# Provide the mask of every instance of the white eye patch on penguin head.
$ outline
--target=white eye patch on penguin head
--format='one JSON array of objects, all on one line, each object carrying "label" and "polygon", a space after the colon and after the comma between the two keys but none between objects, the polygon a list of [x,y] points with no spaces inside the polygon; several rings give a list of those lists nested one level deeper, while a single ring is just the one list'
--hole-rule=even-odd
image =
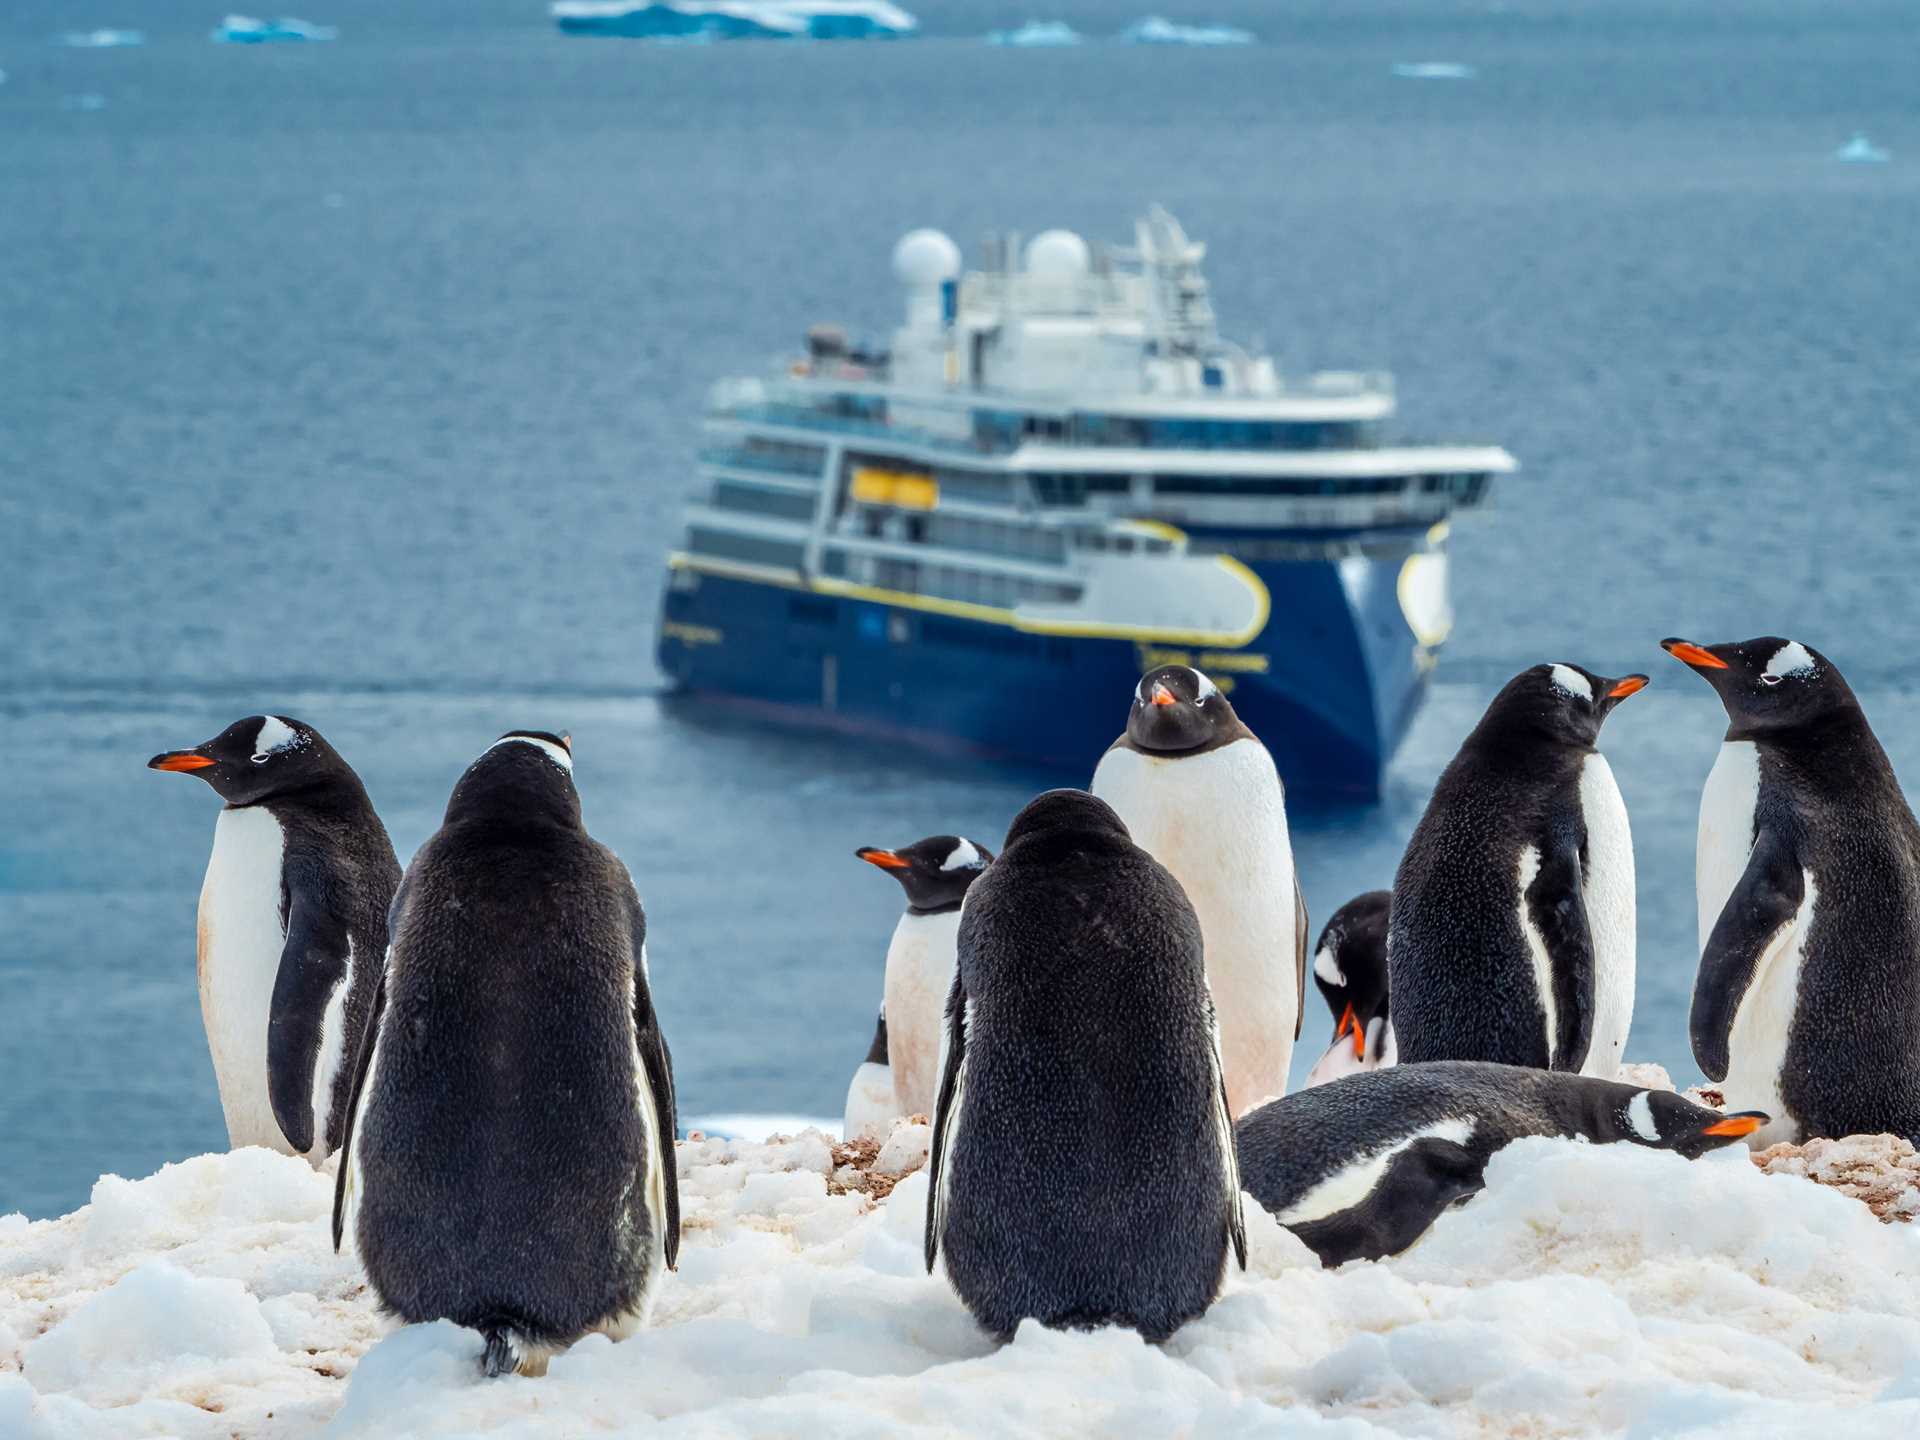
[{"label": "white eye patch on penguin head", "polygon": [[892,875],[905,890],[910,910],[916,913],[938,913],[958,907],[968,888],[992,863],[992,852],[965,837],[954,835],[936,835],[897,849],[862,847],[855,852],[857,857]]},{"label": "white eye patch on penguin head", "polygon": [[1540,664],[1515,676],[1490,706],[1483,724],[1520,731],[1543,732],[1565,742],[1590,746],[1596,743],[1605,719],[1620,702],[1647,686],[1648,677],[1637,673],[1613,678],[1565,661]]},{"label": "white eye patch on penguin head", "polygon": [[1238,720],[1223,693],[1207,675],[1192,666],[1175,664],[1148,671],[1137,684],[1126,730],[1127,737],[1140,751],[1176,753],[1199,749],[1238,729]]},{"label": "white eye patch on penguin head", "polygon": [[214,738],[188,750],[164,752],[148,761],[149,769],[197,774],[230,804],[251,804],[286,790],[303,787],[339,767],[337,758],[316,732],[299,721],[276,715],[251,715],[233,723]]},{"label": "white eye patch on penguin head", "polygon": [[1745,641],[1703,645],[1673,637],[1661,642],[1665,649],[1712,686],[1730,717],[1729,736],[1785,729],[1856,702],[1844,680],[1824,656],[1797,640],[1768,635]]}]

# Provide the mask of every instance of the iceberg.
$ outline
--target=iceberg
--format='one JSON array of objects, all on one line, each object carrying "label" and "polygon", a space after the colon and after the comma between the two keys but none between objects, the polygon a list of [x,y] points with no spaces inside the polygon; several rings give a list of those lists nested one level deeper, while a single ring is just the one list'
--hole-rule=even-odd
[{"label": "iceberg", "polygon": [[230,13],[211,33],[210,38],[217,43],[236,43],[247,44],[334,40],[338,34],[337,28],[315,25],[299,19],[283,18],[265,20]]},{"label": "iceberg", "polygon": [[985,38],[987,44],[1003,46],[1044,48],[1076,45],[1082,43],[1083,37],[1064,21],[1048,21],[1030,20],[1015,29],[991,31]]},{"label": "iceberg", "polygon": [[1892,153],[1873,144],[1863,132],[1856,132],[1849,141],[1834,152],[1834,159],[1849,163],[1884,163],[1890,161]]},{"label": "iceberg", "polygon": [[1251,31],[1223,25],[1196,25],[1180,24],[1162,17],[1155,16],[1141,19],[1121,32],[1117,38],[1123,43],[1200,46],[1250,45],[1257,38]]},{"label": "iceberg", "polygon": [[917,17],[884,0],[651,0],[648,4],[627,0],[554,0],[549,11],[561,31],[571,34],[671,40],[756,39],[880,39],[910,36],[919,30]]},{"label": "iceberg", "polygon": [[1396,77],[1415,79],[1471,79],[1477,73],[1473,66],[1455,62],[1430,61],[1426,62],[1399,62],[1392,65],[1391,70]]},{"label": "iceberg", "polygon": [[133,29],[98,28],[88,31],[71,31],[55,36],[52,43],[71,48],[109,48],[144,45],[145,39],[144,32]]}]

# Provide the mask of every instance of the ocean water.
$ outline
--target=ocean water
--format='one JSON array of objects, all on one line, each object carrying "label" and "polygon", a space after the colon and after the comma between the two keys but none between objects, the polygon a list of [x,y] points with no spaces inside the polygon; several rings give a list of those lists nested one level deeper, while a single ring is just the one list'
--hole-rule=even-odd
[{"label": "ocean water", "polygon": [[[1147,201],[1166,203],[1203,240],[1224,330],[1267,340],[1286,366],[1384,366],[1397,372],[1409,432],[1503,442],[1527,467],[1454,531],[1456,636],[1380,808],[1296,816],[1296,846],[1315,923],[1357,891],[1386,884],[1436,774],[1504,677],[1543,658],[1654,674],[1604,736],[1635,824],[1642,974],[1632,1053],[1691,1077],[1692,816],[1723,723],[1710,693],[1657,651],[1658,637],[1791,633],[1829,652],[1854,682],[1901,772],[1920,777],[1913,559],[1920,536],[1920,408],[1913,403],[1913,236],[1920,233],[1920,130],[1908,5],[1771,1],[1708,7],[1556,0],[1462,7],[1399,3],[923,5],[929,36],[906,44],[661,46],[561,38],[532,0],[315,1],[307,19],[342,27],[335,44],[237,49],[205,42],[215,12],[177,0],[81,11],[65,0],[15,0],[0,17],[0,954],[0,1211],[70,1209],[103,1170],[135,1175],[224,1141],[193,985],[193,911],[216,805],[201,786],[141,765],[255,710],[287,711],[320,727],[360,768],[404,858],[431,830],[462,765],[507,727],[571,728],[590,826],[629,860],[651,913],[653,972],[688,1111],[836,1112],[869,1033],[897,891],[851,850],[956,829],[995,847],[1034,779],[758,728],[658,699],[650,632],[710,381],[767,365],[819,319],[882,335],[897,309],[886,258],[904,228],[1068,227],[1119,239]],[[1100,35],[1150,10],[1254,28],[1255,48],[1008,51],[976,38],[1036,13]],[[63,50],[47,37],[91,25],[140,25],[142,48]],[[1856,130],[1893,152],[1891,165],[1843,166],[1829,157]],[[1468,63],[1472,80],[1406,80],[1393,64]],[[1301,1071],[1331,1025],[1311,999]]]}]

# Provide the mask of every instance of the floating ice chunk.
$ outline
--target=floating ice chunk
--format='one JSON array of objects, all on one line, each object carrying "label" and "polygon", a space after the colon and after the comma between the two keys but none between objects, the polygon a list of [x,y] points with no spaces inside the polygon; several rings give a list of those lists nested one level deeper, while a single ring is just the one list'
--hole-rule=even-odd
[{"label": "floating ice chunk", "polygon": [[839,1134],[841,1122],[834,1118],[771,1113],[732,1113],[700,1116],[682,1119],[683,1132],[699,1131],[708,1138],[738,1140],[762,1143],[777,1135],[796,1136],[812,1129],[834,1136]]},{"label": "floating ice chunk", "polygon": [[1391,68],[1393,74],[1401,78],[1422,79],[1471,79],[1477,72],[1473,66],[1455,62],[1430,61],[1426,62],[1396,62]]},{"label": "floating ice chunk", "polygon": [[1064,21],[1029,20],[1015,29],[992,31],[985,38],[987,43],[992,45],[1041,48],[1079,45],[1084,37]]},{"label": "floating ice chunk", "polygon": [[302,20],[285,17],[268,20],[230,13],[211,33],[210,38],[217,43],[237,43],[246,44],[334,40],[338,34],[337,28],[317,25]]},{"label": "floating ice chunk", "polygon": [[919,29],[917,17],[884,0],[640,0],[554,0],[549,11],[562,32],[577,34],[699,42],[717,39],[785,38],[840,39],[894,38],[914,34]]},{"label": "floating ice chunk", "polygon": [[86,92],[62,97],[60,104],[63,109],[75,111],[98,111],[104,109],[108,102],[104,95],[94,92]]},{"label": "floating ice chunk", "polygon": [[1117,38],[1123,43],[1205,46],[1249,45],[1255,42],[1256,37],[1251,31],[1223,25],[1192,25],[1178,23],[1158,16],[1141,19],[1123,30]]},{"label": "floating ice chunk", "polygon": [[1834,152],[1834,159],[1849,163],[1883,163],[1891,160],[1891,152],[1877,146],[1862,132],[1856,132],[1849,141]]},{"label": "floating ice chunk", "polygon": [[71,31],[55,36],[52,43],[72,48],[109,48],[144,45],[145,39],[144,32],[133,29],[98,28],[90,31]]}]

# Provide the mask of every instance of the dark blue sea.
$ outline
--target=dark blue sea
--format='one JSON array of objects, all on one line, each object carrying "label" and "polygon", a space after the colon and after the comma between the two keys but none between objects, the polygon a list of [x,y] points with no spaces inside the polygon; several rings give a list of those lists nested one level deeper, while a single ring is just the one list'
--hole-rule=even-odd
[{"label": "dark blue sea", "polygon": [[[1157,199],[1205,241],[1223,329],[1267,341],[1287,365],[1392,368],[1410,433],[1503,442],[1526,467],[1454,531],[1456,636],[1379,809],[1295,816],[1296,847],[1315,923],[1357,891],[1386,884],[1431,783],[1495,687],[1521,666],[1556,658],[1656,677],[1605,734],[1638,840],[1641,984],[1632,1053],[1689,1077],[1693,814],[1723,723],[1712,694],[1657,651],[1659,637],[1790,634],[1826,650],[1853,681],[1902,773],[1920,778],[1915,238],[1920,236],[1920,21],[1909,3],[1339,0],[923,3],[928,35],[908,43],[669,46],[562,38],[534,0],[313,0],[306,18],[342,28],[335,44],[236,48],[206,42],[223,6],[168,0],[12,0],[0,14],[0,967],[0,1211],[71,1209],[103,1170],[134,1175],[225,1142],[193,984],[194,909],[216,809],[204,787],[141,764],[262,709],[313,722],[359,767],[404,859],[430,831],[462,766],[507,727],[571,728],[590,826],[628,859],[650,911],[654,983],[677,1060],[683,1110],[835,1114],[869,1033],[897,891],[850,852],[953,829],[997,845],[1029,779],[757,728],[658,700],[651,629],[710,381],[768,365],[820,319],[882,335],[897,308],[887,257],[904,228],[1070,227],[1116,239]],[[1257,30],[1253,48],[1008,51],[977,37],[1034,15],[1108,34],[1150,9]],[[50,34],[96,24],[144,28],[142,48],[55,49]],[[1890,164],[1841,165],[1831,153],[1858,130],[1893,153]],[[1475,66],[1469,80],[1404,80],[1390,67],[1432,60]],[[1331,1027],[1313,999],[1301,1067]]]}]

